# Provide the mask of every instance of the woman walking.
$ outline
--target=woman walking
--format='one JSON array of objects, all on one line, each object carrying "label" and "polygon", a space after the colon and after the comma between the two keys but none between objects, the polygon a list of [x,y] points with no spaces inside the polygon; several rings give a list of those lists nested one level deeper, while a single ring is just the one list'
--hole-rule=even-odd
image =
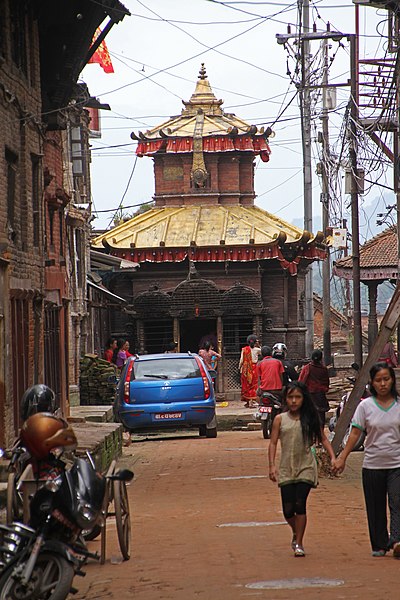
[{"label": "woman walking", "polygon": [[[365,431],[366,437],[362,474],[362,478],[372,553],[374,557],[384,556],[388,550],[393,549],[394,558],[400,558],[400,403],[396,387],[395,374],[392,367],[385,362],[374,364],[370,371],[370,389],[372,396],[365,399],[359,404],[353,417],[351,433],[344,449],[335,461],[334,469],[338,474],[344,470],[347,458],[359,438],[359,430]],[[387,503],[389,504],[390,520],[390,534],[387,529]]]},{"label": "woman walking", "polygon": [[323,356],[322,351],[317,349],[313,351],[311,358],[311,362],[304,366],[301,372],[298,380],[306,384],[319,415],[322,427],[325,427],[325,417],[326,413],[329,409],[329,404],[326,395],[329,389],[329,373],[327,367],[323,364],[322,359]]},{"label": "woman walking", "polygon": [[256,335],[252,334],[247,337],[247,346],[242,348],[239,366],[241,377],[241,400],[245,403],[244,407],[254,407],[258,406],[257,397],[258,380],[257,367],[258,360],[261,353],[258,340]]},{"label": "woman walking", "polygon": [[[268,452],[269,460],[269,477],[271,481],[278,482],[281,491],[282,505],[284,516],[292,531],[292,538],[291,545],[295,557],[305,557],[303,539],[307,521],[306,503],[311,488],[316,487],[318,482],[317,464],[312,448],[316,442],[321,443],[327,452],[333,464],[335,457],[333,450],[321,426],[318,414],[307,389],[303,383],[296,381],[288,384],[285,391],[285,402],[287,411],[275,417],[273,424]],[[275,463],[278,439],[281,444],[281,458],[278,472]]]}]

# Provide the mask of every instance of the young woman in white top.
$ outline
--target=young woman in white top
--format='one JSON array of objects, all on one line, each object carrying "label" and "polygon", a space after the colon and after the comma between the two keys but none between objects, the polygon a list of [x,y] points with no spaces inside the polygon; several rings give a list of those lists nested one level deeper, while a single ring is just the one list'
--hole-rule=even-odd
[{"label": "young woman in white top", "polygon": [[[388,550],[393,549],[394,558],[400,558],[400,402],[396,388],[395,373],[387,363],[377,363],[370,369],[370,388],[372,396],[363,400],[358,406],[352,420],[352,430],[345,448],[335,461],[333,469],[340,474],[344,469],[347,458],[358,440],[360,428],[366,432],[365,450],[362,473],[362,478],[368,521],[369,533],[373,556],[384,556]],[[387,529],[387,503],[389,504],[390,520],[390,535]]]}]

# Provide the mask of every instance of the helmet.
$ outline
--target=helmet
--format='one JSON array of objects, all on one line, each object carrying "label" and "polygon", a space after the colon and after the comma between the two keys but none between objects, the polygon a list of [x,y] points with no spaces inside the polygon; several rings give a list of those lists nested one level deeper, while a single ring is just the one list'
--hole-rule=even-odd
[{"label": "helmet", "polygon": [[55,409],[55,394],[49,387],[43,384],[37,384],[27,389],[23,395],[21,402],[21,417],[24,422],[30,416],[40,412],[45,412],[54,413]]},{"label": "helmet", "polygon": [[26,420],[21,429],[20,436],[23,443],[32,456],[38,459],[42,459],[46,457],[52,449],[59,447],[66,448],[71,450],[76,448],[77,444],[77,440],[73,430],[65,420],[50,413],[42,412],[31,416]]},{"label": "helmet", "polygon": [[285,358],[287,354],[287,346],[283,343],[276,343],[273,347],[272,352],[272,356],[275,357],[280,357]]}]

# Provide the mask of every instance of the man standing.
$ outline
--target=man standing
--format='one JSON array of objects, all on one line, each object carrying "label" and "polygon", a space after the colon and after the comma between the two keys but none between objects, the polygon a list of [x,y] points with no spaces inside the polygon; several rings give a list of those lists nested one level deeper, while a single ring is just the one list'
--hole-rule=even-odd
[{"label": "man standing", "polygon": [[257,371],[259,386],[261,389],[261,393],[267,391],[275,394],[281,399],[282,392],[284,368],[281,361],[272,357],[272,352],[270,346],[263,346],[261,349],[262,358],[261,362],[257,365]]},{"label": "man standing", "polygon": [[287,359],[287,346],[283,343],[276,343],[272,349],[272,357],[278,359],[282,364],[284,368],[283,381],[283,385],[286,386],[292,381],[298,380],[298,374],[292,362]]}]

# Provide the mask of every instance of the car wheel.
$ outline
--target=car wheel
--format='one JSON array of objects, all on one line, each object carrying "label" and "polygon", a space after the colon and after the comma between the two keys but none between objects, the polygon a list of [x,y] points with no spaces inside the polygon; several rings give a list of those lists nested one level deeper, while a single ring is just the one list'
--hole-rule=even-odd
[{"label": "car wheel", "polygon": [[201,437],[205,437],[207,433],[207,426],[205,425],[200,425],[199,428],[199,434]]},{"label": "car wheel", "polygon": [[216,438],[217,436],[217,428],[215,427],[211,428],[206,428],[206,437],[209,438]]}]

